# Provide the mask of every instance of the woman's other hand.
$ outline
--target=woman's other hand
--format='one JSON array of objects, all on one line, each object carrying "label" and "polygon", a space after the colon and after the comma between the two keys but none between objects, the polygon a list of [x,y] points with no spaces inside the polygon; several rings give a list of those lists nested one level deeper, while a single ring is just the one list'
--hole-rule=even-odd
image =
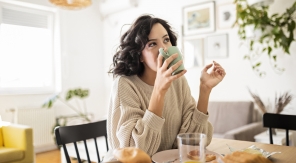
[{"label": "woman's other hand", "polygon": [[[222,68],[220,64],[214,61],[213,60],[213,64],[210,64],[205,67],[202,71],[200,79],[201,83],[201,85],[205,86],[210,89],[211,89],[221,82],[225,76],[226,74],[225,70]],[[214,66],[212,70],[208,73],[207,71],[213,66]]]}]

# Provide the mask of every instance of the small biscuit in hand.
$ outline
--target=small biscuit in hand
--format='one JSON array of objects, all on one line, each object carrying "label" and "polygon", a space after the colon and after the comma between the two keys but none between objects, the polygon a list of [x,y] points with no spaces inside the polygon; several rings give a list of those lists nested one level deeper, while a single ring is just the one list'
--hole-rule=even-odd
[{"label": "small biscuit in hand", "polygon": [[124,148],[119,148],[114,150],[113,153],[114,157],[118,160],[123,163],[150,163],[152,162],[150,156],[142,150],[138,148],[134,147],[126,147]]}]

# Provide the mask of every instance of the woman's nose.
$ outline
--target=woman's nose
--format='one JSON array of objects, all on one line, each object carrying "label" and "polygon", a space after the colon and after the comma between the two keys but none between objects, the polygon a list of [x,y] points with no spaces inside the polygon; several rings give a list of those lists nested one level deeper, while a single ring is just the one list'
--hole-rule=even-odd
[{"label": "woman's nose", "polygon": [[165,52],[167,51],[168,47],[167,45],[163,44],[161,44],[159,48],[163,48]]}]

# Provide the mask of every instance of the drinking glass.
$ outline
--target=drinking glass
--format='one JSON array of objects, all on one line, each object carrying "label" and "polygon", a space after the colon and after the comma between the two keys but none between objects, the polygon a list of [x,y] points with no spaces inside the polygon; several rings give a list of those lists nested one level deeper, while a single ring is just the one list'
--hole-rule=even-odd
[{"label": "drinking glass", "polygon": [[205,134],[201,133],[184,133],[182,134],[178,134],[177,137],[178,143],[179,155],[180,163],[205,163],[205,147],[207,140],[207,138]]}]

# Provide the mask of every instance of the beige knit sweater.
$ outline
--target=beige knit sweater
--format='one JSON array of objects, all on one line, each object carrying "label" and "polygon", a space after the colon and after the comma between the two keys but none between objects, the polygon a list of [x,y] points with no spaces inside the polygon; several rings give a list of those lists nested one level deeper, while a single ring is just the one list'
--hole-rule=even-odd
[{"label": "beige knit sweater", "polygon": [[148,110],[149,102],[153,88],[153,86],[148,85],[135,75],[131,76],[117,77],[114,81],[109,107],[107,124],[108,140],[110,149],[134,146],[146,151],[150,156],[157,152],[174,148],[177,148],[177,143],[176,138],[179,133],[186,133],[201,132],[207,134],[207,144],[211,143],[213,129],[211,124],[208,121],[208,115],[204,114],[196,109],[196,104],[195,100],[191,95],[190,89],[185,77],[182,77],[174,81],[165,95],[165,99],[163,113],[163,117],[158,116]]}]

